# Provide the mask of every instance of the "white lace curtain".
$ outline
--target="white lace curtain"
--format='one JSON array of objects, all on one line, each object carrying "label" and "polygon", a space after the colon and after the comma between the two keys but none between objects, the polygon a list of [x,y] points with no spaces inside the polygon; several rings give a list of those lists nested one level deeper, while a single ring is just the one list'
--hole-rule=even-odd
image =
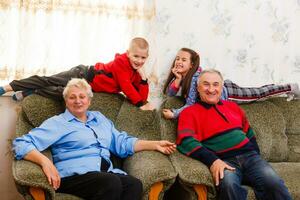
[{"label": "white lace curtain", "polygon": [[[130,39],[137,36],[145,37],[150,43],[154,43],[154,39],[152,27],[155,16],[155,5],[154,1],[146,0],[0,0],[0,79],[2,84],[7,83],[12,80],[26,77],[33,74],[48,75],[53,74],[80,64],[92,65],[98,62],[106,62],[112,60],[115,53],[122,53],[126,51]],[[151,74],[151,66],[146,70]]]}]

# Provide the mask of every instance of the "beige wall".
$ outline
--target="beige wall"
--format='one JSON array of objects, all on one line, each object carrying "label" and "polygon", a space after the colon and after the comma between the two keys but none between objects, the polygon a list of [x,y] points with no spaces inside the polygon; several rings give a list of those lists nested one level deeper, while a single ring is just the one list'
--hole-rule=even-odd
[{"label": "beige wall", "polygon": [[18,193],[15,186],[12,178],[11,165],[12,161],[12,157],[10,151],[10,144],[9,140],[10,140],[14,137],[15,131],[16,116],[18,108],[18,104],[13,101],[11,97],[5,96],[0,98],[0,200],[19,200],[24,199]]}]

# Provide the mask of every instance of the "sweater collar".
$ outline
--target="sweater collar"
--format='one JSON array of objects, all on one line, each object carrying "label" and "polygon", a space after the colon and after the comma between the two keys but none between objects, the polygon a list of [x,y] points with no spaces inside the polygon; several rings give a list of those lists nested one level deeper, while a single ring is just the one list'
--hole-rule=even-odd
[{"label": "sweater collar", "polygon": [[[209,109],[214,106],[217,104],[209,104],[205,102],[204,102],[201,100],[199,100],[198,103],[204,107],[204,108]],[[223,103],[220,99],[219,102],[218,101],[217,105],[223,105]]]}]

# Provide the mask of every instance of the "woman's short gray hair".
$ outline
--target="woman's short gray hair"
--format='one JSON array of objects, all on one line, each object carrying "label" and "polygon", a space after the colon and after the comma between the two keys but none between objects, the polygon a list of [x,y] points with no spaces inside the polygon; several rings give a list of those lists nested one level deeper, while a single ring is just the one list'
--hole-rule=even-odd
[{"label": "woman's short gray hair", "polygon": [[204,74],[209,73],[213,73],[219,75],[220,79],[221,77],[222,83],[223,85],[224,80],[222,75],[221,72],[215,69],[211,68],[207,69],[206,69],[202,71],[201,72],[199,76],[197,81],[197,85],[199,85],[200,81],[200,79]]},{"label": "woman's short gray hair", "polygon": [[93,93],[91,87],[87,82],[85,79],[76,78],[72,78],[67,84],[63,92],[63,98],[66,99],[68,94],[71,87],[74,87],[86,90],[87,94],[90,99],[93,97]]}]

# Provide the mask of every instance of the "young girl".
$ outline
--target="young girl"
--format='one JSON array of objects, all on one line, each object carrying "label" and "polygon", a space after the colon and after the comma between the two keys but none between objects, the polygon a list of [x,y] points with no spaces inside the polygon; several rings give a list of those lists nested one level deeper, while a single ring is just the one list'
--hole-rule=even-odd
[{"label": "young girl", "polygon": [[[170,96],[174,96],[179,94],[187,100],[184,106],[178,109],[163,109],[163,114],[166,119],[172,119],[177,118],[182,110],[187,107],[193,104],[197,101],[198,96],[197,87],[197,83],[198,77],[202,69],[199,65],[200,65],[200,58],[198,54],[194,50],[186,48],[182,48],[178,52],[174,61],[172,65],[171,71],[168,77],[163,90],[164,94]],[[225,80],[224,83],[222,95],[222,99],[226,99],[234,101],[238,103],[247,103],[260,100],[276,95],[286,94],[289,96],[289,100],[300,97],[299,87],[297,83],[292,84],[278,85],[271,84],[260,87],[250,87],[252,88],[241,87],[229,80]]]}]

